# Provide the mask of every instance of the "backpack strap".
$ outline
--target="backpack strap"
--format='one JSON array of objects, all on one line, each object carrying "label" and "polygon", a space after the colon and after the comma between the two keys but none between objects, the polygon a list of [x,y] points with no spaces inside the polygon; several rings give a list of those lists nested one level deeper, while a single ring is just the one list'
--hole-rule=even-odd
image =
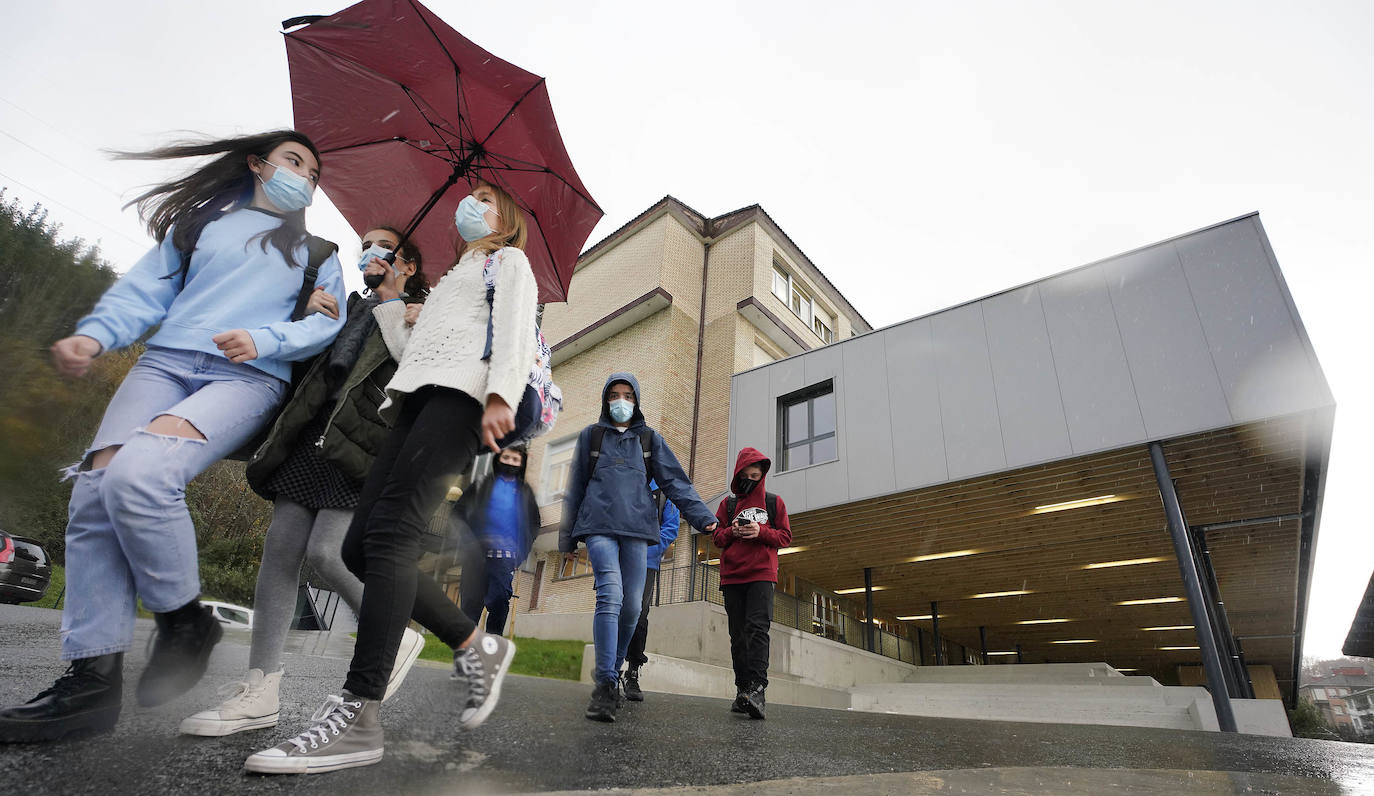
[{"label": "backpack strap", "polygon": [[338,249],[337,245],[325,239],[312,235],[307,238],[308,259],[301,286],[291,320],[300,320],[305,317],[305,309],[317,283],[320,266]]},{"label": "backpack strap", "polygon": [[733,523],[738,503],[738,497],[732,494],[727,498],[726,511],[729,521]]},{"label": "backpack strap", "polygon": [[599,459],[606,431],[605,427],[600,425],[594,425],[591,430],[591,434],[589,440],[588,452],[590,461],[589,467],[589,471],[594,471]]},{"label": "backpack strap", "polygon": [[[593,426],[589,440],[588,453],[590,461],[589,470],[594,470],[599,460],[602,446],[606,432],[606,427],[598,424]],[[652,450],[653,430],[647,427],[639,431],[638,436],[641,446],[646,474],[646,484],[652,480]],[[661,490],[653,490],[650,492],[661,492]]]}]

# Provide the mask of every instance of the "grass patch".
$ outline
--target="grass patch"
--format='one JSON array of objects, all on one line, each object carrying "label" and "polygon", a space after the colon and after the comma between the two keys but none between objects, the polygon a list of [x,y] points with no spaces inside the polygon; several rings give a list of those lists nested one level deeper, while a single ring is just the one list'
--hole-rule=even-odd
[{"label": "grass patch", "polygon": [[58,608],[57,599],[64,593],[65,577],[65,567],[53,564],[51,570],[49,585],[44,595],[40,600],[28,604],[36,607],[49,608]]},{"label": "grass patch", "polygon": [[[517,649],[510,672],[516,674],[577,681],[580,677],[581,664],[585,642],[565,640],[547,640],[518,637],[514,639]],[[448,663],[452,662],[452,650],[430,633],[425,633],[426,644],[420,655],[421,659]]]}]

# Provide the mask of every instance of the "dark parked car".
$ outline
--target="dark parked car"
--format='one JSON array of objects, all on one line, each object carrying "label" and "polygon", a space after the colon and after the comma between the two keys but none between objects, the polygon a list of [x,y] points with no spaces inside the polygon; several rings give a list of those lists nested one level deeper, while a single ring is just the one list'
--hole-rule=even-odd
[{"label": "dark parked car", "polygon": [[49,585],[52,569],[51,562],[46,552],[38,542],[29,539],[13,536],[0,531],[0,603],[13,604],[36,601],[43,597]]}]

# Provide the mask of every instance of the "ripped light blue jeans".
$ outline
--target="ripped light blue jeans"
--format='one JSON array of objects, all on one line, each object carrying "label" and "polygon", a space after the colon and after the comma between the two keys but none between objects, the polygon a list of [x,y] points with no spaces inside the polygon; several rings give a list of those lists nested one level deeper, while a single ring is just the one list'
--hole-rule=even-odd
[{"label": "ripped light blue jeans", "polygon": [[595,661],[594,679],[599,683],[616,681],[637,625],[646,576],[648,543],[644,539],[598,534],[584,538],[594,575],[596,605],[593,621]]},{"label": "ripped light blue jeans", "polygon": [[[109,403],[97,433],[82,462],[66,470],[66,477],[75,478],[66,533],[66,593],[61,635],[63,661],[126,651],[132,645],[136,596],[152,612],[169,612],[197,598],[200,592],[195,531],[185,500],[185,485],[198,474],[251,439],[285,397],[286,383],[247,364],[234,364],[221,355],[151,347],[132,368]],[[204,440],[154,434],[144,430],[155,418],[166,415],[184,419],[204,436]],[[92,454],[113,446],[120,446],[106,468],[88,469]]]}]

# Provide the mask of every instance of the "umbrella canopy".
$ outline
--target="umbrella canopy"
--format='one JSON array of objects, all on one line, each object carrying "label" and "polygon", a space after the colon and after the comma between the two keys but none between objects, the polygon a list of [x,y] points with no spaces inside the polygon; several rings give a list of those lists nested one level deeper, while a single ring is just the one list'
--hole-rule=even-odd
[{"label": "umbrella canopy", "polygon": [[335,15],[288,20],[284,27],[308,20],[309,24],[285,34],[297,129],[315,141],[323,156],[321,186],[359,235],[380,223],[401,227],[424,254],[428,272],[440,275],[452,265],[458,237],[453,223],[457,204],[481,180],[505,189],[523,209],[530,232],[526,250],[538,283],[540,302],[564,301],[578,255],[603,213],[582,184],[563,145],[543,79],[494,56],[472,43],[415,0],[365,0]]}]

